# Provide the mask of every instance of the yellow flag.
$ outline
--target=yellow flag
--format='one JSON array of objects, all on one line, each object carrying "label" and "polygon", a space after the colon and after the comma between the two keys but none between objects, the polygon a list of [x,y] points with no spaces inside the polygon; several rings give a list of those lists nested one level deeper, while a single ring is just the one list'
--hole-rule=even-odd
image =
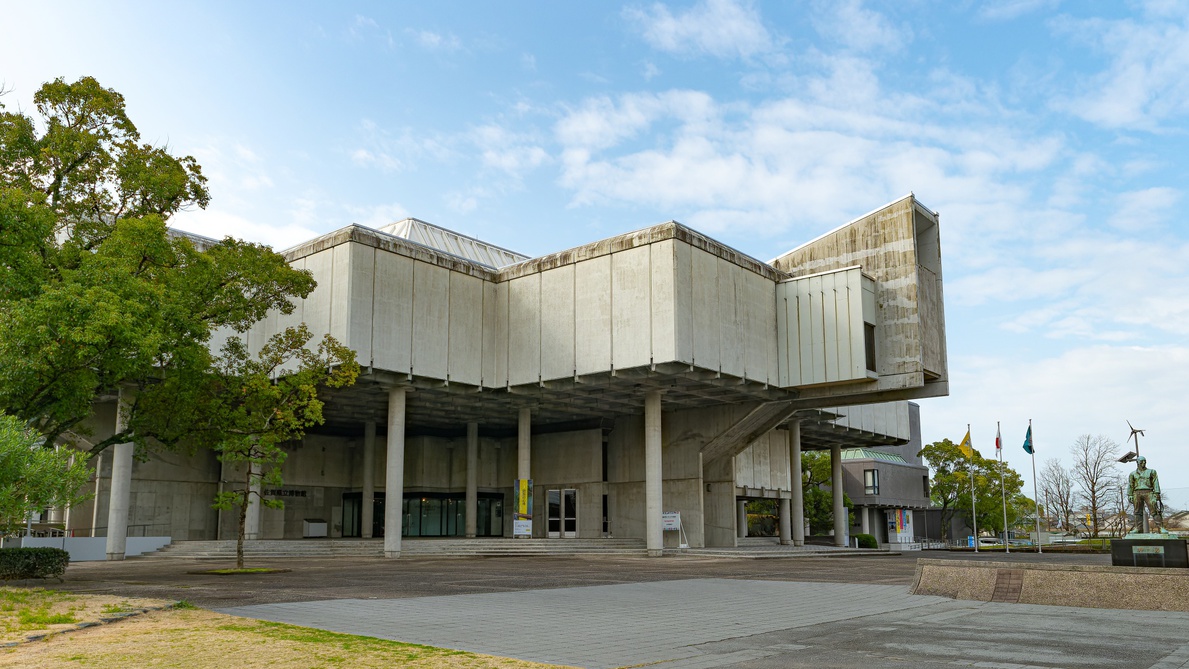
[{"label": "yellow flag", "polygon": [[973,450],[971,444],[970,430],[968,430],[958,447],[965,456],[972,459],[973,455]]}]

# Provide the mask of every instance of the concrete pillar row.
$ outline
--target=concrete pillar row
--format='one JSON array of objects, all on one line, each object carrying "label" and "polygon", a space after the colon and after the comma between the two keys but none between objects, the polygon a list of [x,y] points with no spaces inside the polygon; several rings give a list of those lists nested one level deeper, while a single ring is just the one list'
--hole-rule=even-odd
[{"label": "concrete pillar row", "polygon": [[[106,542],[106,560],[125,560],[127,540],[127,529],[130,511],[130,490],[134,448],[133,443],[123,443],[112,446],[112,460],[111,483],[109,494],[108,523]],[[117,401],[115,429],[117,433],[126,430],[133,400],[133,390],[126,388],[120,388]]]},{"label": "concrete pillar row", "polygon": [[746,499],[737,499],[737,516],[736,520],[737,538],[746,538],[748,535],[747,516],[746,509]]},{"label": "concrete pillar row", "polygon": [[365,539],[373,538],[375,485],[375,453],[377,425],[375,421],[366,421],[364,427],[363,457],[362,470],[361,537]]},{"label": "concrete pillar row", "polygon": [[779,541],[781,545],[788,545],[792,543],[791,534],[791,500],[787,498],[781,498],[779,501]]},{"label": "concrete pillar row", "polygon": [[477,537],[477,501],[479,444],[478,433],[478,423],[474,422],[467,423],[466,480],[465,505],[465,538],[473,538]]},{"label": "concrete pillar row", "polygon": [[645,396],[645,481],[646,515],[646,547],[650,557],[660,557],[663,553],[663,539],[662,516],[663,509],[662,428],[661,390],[650,390]]},{"label": "concrete pillar row", "polygon": [[403,518],[403,496],[406,412],[406,395],[408,388],[396,387],[388,390],[387,457],[385,487],[386,501],[384,546],[385,558],[400,558]]},{"label": "concrete pillar row", "polygon": [[846,547],[846,536],[848,521],[844,500],[841,453],[841,445],[836,443],[831,446],[831,479],[834,525],[834,546]]},{"label": "concrete pillar row", "polygon": [[802,485],[802,471],[800,421],[795,420],[789,423],[788,437],[789,443],[789,456],[791,472],[791,511],[792,537],[794,546],[803,546],[805,537],[804,498],[804,493]]},{"label": "concrete pillar row", "polygon": [[262,491],[260,473],[261,472],[259,463],[249,463],[249,468],[252,474],[250,478],[251,483],[247,503],[247,508],[245,518],[245,540],[253,541],[261,539]]}]

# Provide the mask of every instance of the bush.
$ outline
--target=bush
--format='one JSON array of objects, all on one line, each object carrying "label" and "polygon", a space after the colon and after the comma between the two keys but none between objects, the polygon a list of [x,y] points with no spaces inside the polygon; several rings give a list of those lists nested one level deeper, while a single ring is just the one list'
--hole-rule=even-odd
[{"label": "bush", "polygon": [[864,534],[860,533],[852,536],[857,540],[858,547],[861,548],[877,549],[879,547],[878,542],[874,536],[870,534]]},{"label": "bush", "polygon": [[34,578],[61,578],[69,563],[69,553],[62,549],[46,547],[0,548],[0,581],[19,580]]}]

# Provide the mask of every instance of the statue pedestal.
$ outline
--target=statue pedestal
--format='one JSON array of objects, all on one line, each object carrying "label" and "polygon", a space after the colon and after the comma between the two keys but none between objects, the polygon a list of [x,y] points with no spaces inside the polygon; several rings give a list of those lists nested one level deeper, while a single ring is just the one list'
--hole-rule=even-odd
[{"label": "statue pedestal", "polygon": [[1147,567],[1189,568],[1189,541],[1166,534],[1150,533],[1144,534],[1132,533],[1121,539],[1112,539],[1111,544],[1112,566]]}]

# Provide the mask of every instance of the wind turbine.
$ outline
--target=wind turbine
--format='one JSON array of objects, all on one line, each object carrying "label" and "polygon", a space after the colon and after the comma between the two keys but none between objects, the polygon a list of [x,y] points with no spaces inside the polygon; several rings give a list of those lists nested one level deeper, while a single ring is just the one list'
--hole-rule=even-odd
[{"label": "wind turbine", "polygon": [[1129,452],[1119,459],[1120,462],[1126,463],[1135,460],[1139,455],[1140,448],[1139,450],[1138,437],[1145,435],[1144,430],[1134,428],[1128,420],[1127,423],[1131,431],[1131,433],[1127,440],[1130,441],[1134,440],[1136,448],[1134,452]]}]

